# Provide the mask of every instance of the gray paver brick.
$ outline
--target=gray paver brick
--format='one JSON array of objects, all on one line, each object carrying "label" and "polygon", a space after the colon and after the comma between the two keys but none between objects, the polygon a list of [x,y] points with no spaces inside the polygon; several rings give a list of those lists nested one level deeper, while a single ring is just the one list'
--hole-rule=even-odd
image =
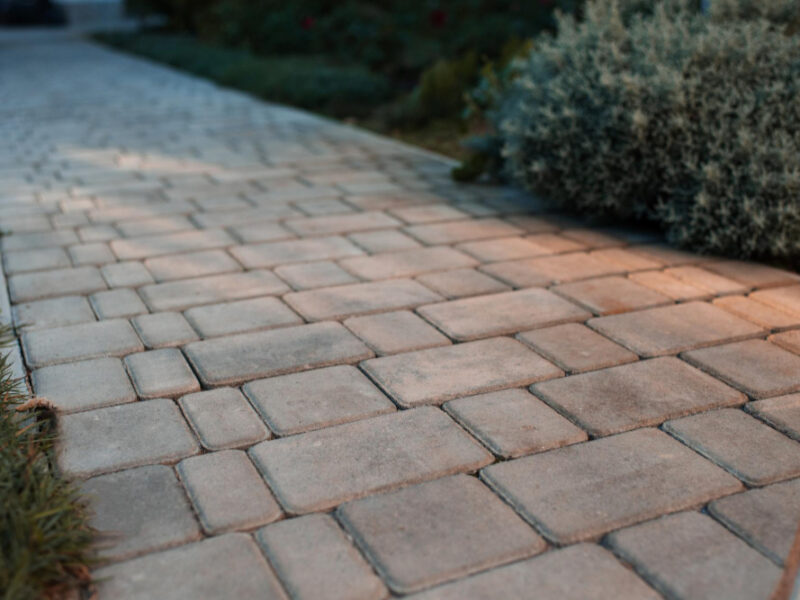
[{"label": "gray paver brick", "polygon": [[476,266],[478,262],[468,256],[449,247],[434,247],[430,248],[421,248],[383,254],[345,259],[340,262],[341,266],[355,275],[366,280],[375,280],[405,277],[410,277],[429,272]]},{"label": "gray paver brick", "polygon": [[384,230],[380,231],[356,233],[347,236],[351,241],[371,254],[377,254],[385,252],[391,252],[421,247],[420,243],[400,231],[392,230]]},{"label": "gray paver brick", "polygon": [[388,313],[351,318],[344,321],[344,325],[366,343],[380,355],[393,354],[434,347],[449,345],[450,340],[424,321],[407,310]]},{"label": "gray paver brick", "polygon": [[800,441],[800,393],[796,393],[748,403],[744,409],[796,440]]},{"label": "gray paver brick", "polygon": [[214,535],[233,530],[250,529],[278,519],[281,515],[281,509],[270,493],[260,475],[250,461],[246,453],[240,450],[224,450],[185,459],[178,464],[177,469],[207,535]]},{"label": "gray paver brick", "polygon": [[206,229],[208,230],[188,231],[135,238],[113,240],[110,244],[111,249],[120,260],[138,260],[156,256],[198,250],[218,248],[234,245],[236,241],[228,234],[221,230]]},{"label": "gray paver brick", "polygon": [[283,266],[275,268],[275,273],[289,284],[294,290],[302,290],[357,283],[358,279],[334,263],[329,261],[296,264]]},{"label": "gray paver brick", "polygon": [[408,593],[436,584],[541,552],[546,546],[545,542],[504,503],[478,480],[462,474],[423,483],[385,494],[353,501],[338,508],[336,514],[394,592]]},{"label": "gray paver brick", "polygon": [[375,574],[333,518],[327,515],[314,514],[283,521],[268,526],[258,531],[256,537],[292,598],[305,600],[381,600],[389,594],[382,581]]},{"label": "gray paver brick", "polygon": [[344,258],[364,254],[361,250],[343,237],[334,236],[308,239],[281,241],[247,245],[234,247],[230,249],[232,255],[247,268],[259,268],[272,267],[287,264]]},{"label": "gray paver brick", "polygon": [[303,320],[277,298],[258,298],[192,308],[184,313],[186,318],[199,333],[205,338],[234,334],[249,331],[282,327],[293,325],[302,324]]},{"label": "gray paver brick", "polygon": [[204,448],[211,451],[249,446],[270,437],[269,431],[239,390],[231,388],[220,388],[212,390],[198,392],[181,397],[178,402],[188,421]]},{"label": "gray paver brick", "polygon": [[127,288],[111,290],[96,293],[90,296],[90,301],[99,319],[109,319],[127,317],[148,313],[147,308],[141,300],[136,292]]},{"label": "gray paver brick", "polygon": [[258,444],[250,450],[251,456],[286,511],[295,514],[326,510],[344,502],[387,490],[402,485],[417,483],[455,473],[473,471],[491,462],[492,456],[474,441],[444,413],[434,407],[423,407],[413,410],[403,411]]},{"label": "gray paver brick", "polygon": [[124,361],[139,397],[145,399],[173,397],[200,390],[200,385],[179,350],[173,347],[132,354],[126,357]]},{"label": "gray paver brick", "polygon": [[275,330],[243,334],[187,344],[185,353],[203,383],[208,386],[218,386],[236,384],[250,380],[320,367],[357,362],[372,356],[372,352],[361,342],[341,325],[337,323],[318,323]]},{"label": "gray paver brick", "polygon": [[[364,362],[361,367],[375,381],[401,406],[406,407],[444,402],[458,397],[526,385],[545,379],[563,375],[562,371],[518,342],[507,338],[493,338],[485,340],[373,359]],[[453,373],[459,373],[459,377],[453,377]]]},{"label": "gray paver brick", "polygon": [[71,263],[70,258],[62,248],[55,247],[29,250],[5,252],[3,256],[3,262],[5,273],[8,275],[25,272],[44,270],[51,270],[71,267]]},{"label": "gray paver brick", "polygon": [[400,219],[409,224],[416,224],[448,221],[469,218],[468,214],[452,206],[445,204],[429,204],[431,205],[400,207],[395,208],[388,211],[393,216]]},{"label": "gray paver brick", "polygon": [[78,243],[79,241],[73,230],[58,230],[57,231],[47,232],[25,233],[4,236],[0,242],[0,246],[4,252],[15,250],[27,250],[46,247],[57,246],[65,246]]},{"label": "gray paver brick", "polygon": [[129,261],[105,265],[101,269],[101,273],[109,287],[137,287],[155,282],[153,278],[141,262]]},{"label": "gray paver brick", "polygon": [[28,364],[32,369],[53,364],[106,356],[121,356],[143,350],[141,342],[128,322],[120,319],[78,324],[51,329],[30,331],[23,334],[22,344]]},{"label": "gray paver brick", "polygon": [[15,327],[19,330],[45,329],[95,321],[96,317],[86,298],[79,296],[65,296],[58,298],[42,300],[27,303],[17,304],[12,308],[14,316]]},{"label": "gray paver brick", "polygon": [[107,285],[95,267],[82,267],[33,272],[14,275],[8,278],[9,295],[12,302],[16,303],[60,296],[87,294],[107,289]]},{"label": "gray paver brick", "polygon": [[131,320],[132,325],[143,342],[146,348],[152,349],[177,346],[200,339],[198,335],[181,314],[172,312],[164,312],[137,316]]},{"label": "gray paver brick", "polygon": [[710,500],[742,490],[742,484],[732,476],[664,433],[654,429],[641,429],[611,437],[574,445],[497,464],[482,470],[481,476],[525,518],[549,539],[564,544],[595,538],[613,530],[669,513],[701,505]]},{"label": "gray paver brick", "polygon": [[399,221],[382,212],[363,212],[351,214],[318,216],[296,219],[289,219],[284,222],[286,227],[299,235],[306,237],[310,236],[327,235],[397,227],[401,225]]},{"label": "gray paver brick", "polygon": [[158,282],[214,275],[241,270],[241,266],[232,257],[222,250],[206,250],[208,251],[193,252],[182,254],[154,257],[144,261],[144,265]]},{"label": "gray paver brick", "polygon": [[68,251],[75,266],[94,265],[98,266],[116,262],[116,258],[106,243],[99,242],[69,246]]}]

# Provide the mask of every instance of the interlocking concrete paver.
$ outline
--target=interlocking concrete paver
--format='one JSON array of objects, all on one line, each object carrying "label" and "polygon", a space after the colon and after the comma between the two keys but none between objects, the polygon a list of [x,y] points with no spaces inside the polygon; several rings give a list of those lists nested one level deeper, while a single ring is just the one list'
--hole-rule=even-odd
[{"label": "interlocking concrete paver", "polygon": [[457,246],[458,249],[483,262],[492,262],[513,260],[551,254],[553,253],[550,249],[537,243],[529,238],[527,239],[515,237],[464,243]]},{"label": "interlocking concrete paver", "polygon": [[388,595],[387,589],[331,516],[315,514],[275,523],[259,530],[256,537],[292,598],[299,600],[381,600]]},{"label": "interlocking concrete paver", "polygon": [[580,373],[619,365],[635,361],[639,358],[633,353],[582,325],[574,322],[561,325],[523,332],[516,337],[521,341],[564,370],[573,373]]},{"label": "interlocking concrete paver", "polygon": [[658,261],[651,259],[622,248],[605,248],[599,250],[591,251],[591,256],[617,265],[629,272],[645,271],[659,268],[663,265]]},{"label": "interlocking concrete paver", "polygon": [[782,333],[774,334],[768,338],[769,341],[787,350],[796,354],[800,354],[800,330],[795,330]]},{"label": "interlocking concrete paver", "polygon": [[800,520],[800,479],[795,479],[790,481],[774,484],[759,489],[755,489],[716,500],[709,504],[709,512],[748,543],[779,565],[783,565],[790,551]]},{"label": "interlocking concrete paver", "polygon": [[605,277],[558,285],[551,289],[560,295],[569,299],[597,315],[609,315],[658,306],[672,304],[671,299],[629,279],[621,277]]},{"label": "interlocking concrete paver", "polygon": [[125,560],[141,554],[165,549],[200,539],[201,533],[185,494],[171,468],[161,465],[150,465],[95,477],[83,483],[81,490],[89,498],[91,514],[90,525],[109,538],[101,541],[100,556],[107,560]]},{"label": "interlocking concrete paver", "polygon": [[494,453],[504,458],[511,458],[543,451],[587,440],[586,433],[529,393],[518,389],[514,389],[457,399],[444,404],[444,409]]},{"label": "interlocking concrete paver", "polygon": [[747,341],[697,350],[685,353],[684,358],[693,364],[711,373],[735,387],[758,399],[787,394],[800,390],[800,357],[764,340],[747,340]]},{"label": "interlocking concrete paver", "polygon": [[686,512],[665,517],[611,534],[608,540],[613,550],[633,565],[638,573],[667,597],[682,600],[745,600],[768,599],[780,576],[780,570],[767,559],[712,519],[699,513]]},{"label": "interlocking concrete paver", "polygon": [[147,349],[153,349],[179,346],[199,339],[198,335],[189,324],[182,314],[170,312],[165,312],[138,316],[131,319],[131,323]]},{"label": "interlocking concrete paver", "polygon": [[162,256],[145,260],[143,264],[158,282],[213,275],[241,270],[241,266],[229,255],[221,250],[210,250],[174,255]]},{"label": "interlocking concrete paver", "polygon": [[757,336],[763,331],[761,327],[737,317],[718,307],[702,302],[693,302],[684,304],[655,308],[624,314],[601,317],[590,320],[588,324],[596,330],[642,356],[651,357],[677,353],[696,348],[740,340]]},{"label": "interlocking concrete paver", "polygon": [[124,237],[137,237],[170,233],[194,229],[194,226],[185,215],[164,215],[150,218],[140,219],[124,219],[116,223],[116,227]]},{"label": "interlocking concrete paver", "polygon": [[487,275],[473,269],[456,269],[447,271],[424,274],[415,279],[447,299],[453,299],[509,291],[510,287]]},{"label": "interlocking concrete paver", "polygon": [[231,388],[220,388],[212,390],[197,392],[181,397],[178,402],[188,421],[204,448],[211,451],[249,446],[270,437],[269,431],[239,390]]},{"label": "interlocking concrete paver", "polygon": [[124,360],[125,365],[130,375],[139,397],[143,399],[174,397],[200,390],[200,385],[179,350],[175,348],[165,348],[128,355]]},{"label": "interlocking concrete paver", "polygon": [[602,248],[620,246],[625,245],[626,242],[622,239],[595,229],[583,228],[569,228],[561,231],[560,234],[568,238],[579,242],[590,248]]},{"label": "interlocking concrete paver", "polygon": [[111,290],[95,293],[90,296],[90,301],[95,312],[100,319],[110,319],[135,316],[148,313],[147,308],[142,301],[136,292],[127,288]]},{"label": "interlocking concrete paver", "polygon": [[101,269],[101,274],[109,286],[113,288],[120,287],[137,287],[155,282],[152,276],[142,263],[138,262],[129,261],[105,265]]},{"label": "interlocking concrete paver", "polygon": [[408,593],[465,575],[541,552],[546,546],[545,542],[504,503],[478,480],[462,474],[412,486],[396,491],[347,503],[337,510],[337,515],[392,590],[398,593]]},{"label": "interlocking concrete paver", "polygon": [[245,452],[238,450],[226,450],[187,458],[178,464],[177,470],[185,486],[205,532],[211,536],[233,530],[251,529],[278,519],[281,515],[280,508]]},{"label": "interlocking concrete paver", "polygon": [[360,317],[354,317],[346,320],[342,323],[360,338],[379,355],[393,354],[447,345],[451,343],[449,339],[440,333],[430,325],[407,310]]},{"label": "interlocking concrete paver", "polygon": [[59,442],[57,446],[57,461],[63,473],[68,476],[85,477],[157,462],[173,462],[198,452],[199,448],[175,404],[171,400],[157,399],[62,416],[59,420]]},{"label": "interlocking concrete paver", "polygon": [[431,247],[382,254],[374,256],[356,257],[340,261],[341,266],[348,271],[365,280],[375,280],[414,276],[429,272],[477,266],[478,262],[468,256],[449,247]]},{"label": "interlocking concrete paver", "polygon": [[485,340],[367,360],[362,365],[363,370],[387,392],[399,406],[408,407],[424,404],[437,404],[459,397],[526,385],[545,379],[562,376],[562,371],[518,342],[507,338],[494,338]]},{"label": "interlocking concrete paver", "polygon": [[757,301],[795,315],[800,315],[800,285],[792,285],[753,292],[749,297]]},{"label": "interlocking concrete paver", "polygon": [[800,475],[800,444],[741,411],[732,409],[724,409],[683,418],[665,423],[664,429],[693,449],[727,470],[750,486],[761,486]]},{"label": "interlocking concrete paver", "polygon": [[116,262],[116,257],[111,251],[108,245],[104,243],[97,242],[95,243],[90,243],[75,245],[68,247],[68,251],[72,261],[75,266],[82,266],[91,265],[98,266]]},{"label": "interlocking concrete paver", "polygon": [[752,288],[766,288],[792,284],[800,281],[800,277],[795,273],[755,263],[731,260],[705,263],[703,268]]},{"label": "interlocking concrete paver", "polygon": [[554,283],[567,282],[623,273],[624,269],[616,264],[601,260],[588,253],[577,252],[568,254],[494,263],[480,268],[485,272],[516,288],[544,286]]},{"label": "interlocking concrete paver", "polygon": [[239,240],[244,244],[251,243],[277,241],[291,239],[296,236],[277,223],[261,222],[258,223],[235,225],[229,227],[229,231]]},{"label": "interlocking concrete paver", "polygon": [[99,597],[122,598],[129,600],[196,600],[200,598],[235,598],[239,600],[286,600],[287,596],[252,538],[244,533],[231,533],[109,566],[97,570]]},{"label": "interlocking concrete paver", "polygon": [[189,323],[205,338],[227,335],[255,330],[268,329],[293,325],[302,324],[303,320],[277,298],[265,297],[190,308],[184,314]]},{"label": "interlocking concrete paver", "polygon": [[800,441],[800,393],[796,393],[748,403],[745,407],[749,412],[796,440]]},{"label": "interlocking concrete paver", "polygon": [[610,437],[570,446],[493,465],[482,470],[480,475],[546,537],[560,544],[566,544],[598,537],[610,531],[666,514],[702,505],[710,500],[742,490],[742,484],[732,476],[664,433],[654,429],[642,429]]},{"label": "interlocking concrete paver", "polygon": [[63,249],[58,247],[29,250],[7,252],[3,254],[3,263],[6,274],[10,275],[25,272],[45,270],[52,270],[71,267],[72,265],[69,257]]},{"label": "interlocking concrete paver", "polygon": [[161,255],[230,246],[236,243],[230,235],[221,230],[206,229],[199,231],[189,231],[117,240],[110,242],[111,249],[120,260],[137,260]]},{"label": "interlocking concrete paver", "polygon": [[416,224],[431,223],[464,219],[470,216],[454,207],[446,204],[431,204],[426,206],[415,206],[392,208],[388,212],[393,216],[403,221],[408,224]]},{"label": "interlocking concrete paver", "polygon": [[254,381],[245,385],[242,390],[261,414],[272,431],[279,435],[288,435],[366,418],[394,411],[394,405],[357,369],[351,366],[342,365]]},{"label": "interlocking concrete paver", "polygon": [[354,363],[372,356],[373,352],[340,324],[326,322],[267,331],[242,334],[187,344],[185,352],[204,386],[219,386],[237,384],[250,380],[284,374],[290,372],[340,364]]},{"label": "interlocking concrete paver", "polygon": [[800,315],[793,315],[743,296],[730,295],[713,300],[713,304],[726,310],[735,315],[750,321],[766,329],[777,330],[800,325]]},{"label": "interlocking concrete paver", "polygon": [[242,264],[247,268],[259,268],[272,267],[287,264],[344,258],[364,254],[359,248],[343,237],[334,236],[306,239],[282,241],[237,246],[230,249],[231,254]]},{"label": "interlocking concrete paver", "polygon": [[57,298],[18,304],[13,307],[13,311],[15,327],[20,330],[45,329],[95,321],[96,317],[87,299],[80,296],[65,296]]},{"label": "interlocking concrete paver", "polygon": [[77,362],[41,368],[32,372],[31,379],[35,393],[53,405],[58,412],[65,413],[92,409],[135,401],[137,397],[121,361],[116,358],[102,358],[93,360]]},{"label": "interlocking concrete paver", "polygon": [[296,219],[289,219],[284,222],[285,226],[296,234],[304,237],[351,233],[360,231],[393,228],[398,227],[403,223],[382,212],[363,212],[354,214],[321,216]]},{"label": "interlocking concrete paver", "polygon": [[573,321],[584,321],[592,315],[588,312],[547,290],[541,289],[530,289],[451,301],[419,308],[418,313],[452,338],[459,341],[473,340],[485,337],[515,333],[538,327],[545,327]]},{"label": "interlocking concrete paver", "polygon": [[715,295],[736,294],[744,293],[748,291],[749,287],[697,266],[682,266],[666,269],[664,273],[688,283],[694,286],[707,290]]},{"label": "interlocking concrete paver", "polygon": [[335,263],[330,261],[317,262],[287,265],[278,267],[273,271],[296,291],[356,283],[360,280],[344,270]]},{"label": "interlocking concrete paver", "polygon": [[344,502],[405,485],[421,482],[460,472],[474,471],[492,461],[491,454],[485,450],[439,409],[430,406],[380,416],[259,444],[250,449],[251,456],[285,510],[291,514],[324,511]]},{"label": "interlocking concrete paver", "polygon": [[618,562],[610,552],[594,544],[577,544],[567,548],[550,551],[543,555],[491,570],[411,596],[415,600],[462,600],[466,598],[478,600],[491,600],[495,598],[514,598],[520,600],[605,600],[610,597],[620,600],[655,600],[661,596],[650,588],[629,569]]},{"label": "interlocking concrete paver", "polygon": [[558,254],[585,250],[586,246],[576,241],[554,233],[535,233],[526,237],[526,239],[547,250],[549,254]]},{"label": "interlocking concrete paver", "polygon": [[662,271],[644,271],[631,273],[628,278],[638,283],[654,290],[677,301],[682,302],[694,300],[703,300],[713,296],[707,289],[698,287],[666,274]]},{"label": "interlocking concrete paver", "polygon": [[70,230],[60,230],[51,232],[23,233],[13,235],[3,236],[0,246],[4,252],[15,250],[28,250],[56,246],[66,246],[79,243],[79,240],[74,231]]},{"label": "interlocking concrete paver", "polygon": [[405,228],[405,232],[427,245],[449,244],[484,239],[512,236],[521,234],[522,230],[508,223],[495,219],[480,219],[476,220],[464,220],[441,223],[413,225]]},{"label": "interlocking concrete paver", "polygon": [[400,231],[392,230],[384,230],[373,232],[355,233],[348,236],[351,241],[371,254],[375,254],[417,248],[421,247],[420,243]]},{"label": "interlocking concrete paver", "polygon": [[107,289],[107,285],[96,268],[88,266],[18,274],[9,277],[8,282],[9,294],[11,301],[16,303],[61,296],[80,294],[87,294]]},{"label": "interlocking concrete paver", "polygon": [[663,357],[540,383],[532,387],[533,392],[595,436],[604,436],[641,427],[657,425],[668,419],[717,408],[743,404],[747,400],[742,394],[704,373],[673,357]]}]

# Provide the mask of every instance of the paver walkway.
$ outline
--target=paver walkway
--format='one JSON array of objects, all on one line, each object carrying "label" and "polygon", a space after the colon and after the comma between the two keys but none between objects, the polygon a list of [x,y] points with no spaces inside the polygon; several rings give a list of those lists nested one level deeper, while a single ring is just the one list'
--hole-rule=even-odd
[{"label": "paver walkway", "polygon": [[564,218],[528,214],[537,204],[508,189],[454,184],[442,159],[293,110],[265,104],[172,71],[81,42],[0,46],[0,215],[2,256],[13,313],[33,388],[61,412],[58,463],[67,476],[82,478],[100,530],[115,532],[104,541],[100,599],[374,599],[410,594],[419,599],[524,598],[767,598],[780,575],[800,513],[800,277],[769,267],[694,256],[654,244],[648,235],[593,230]]}]

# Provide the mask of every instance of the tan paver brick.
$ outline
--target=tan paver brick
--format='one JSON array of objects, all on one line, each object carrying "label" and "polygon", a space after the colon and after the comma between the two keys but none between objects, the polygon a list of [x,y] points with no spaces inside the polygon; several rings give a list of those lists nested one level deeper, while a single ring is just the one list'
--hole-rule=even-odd
[{"label": "tan paver brick", "polygon": [[643,271],[661,268],[662,263],[653,259],[635,253],[627,249],[619,248],[606,248],[593,251],[590,254],[594,257],[617,265],[628,272]]},{"label": "tan paver brick", "polygon": [[381,600],[389,594],[386,588],[332,517],[320,514],[314,514],[287,520],[267,526],[257,532],[256,537],[292,598],[299,600],[312,600],[324,598],[328,600]]},{"label": "tan paver brick", "polygon": [[735,478],[661,431],[653,429],[641,429],[611,437],[570,446],[493,465],[483,470],[480,475],[525,518],[548,538],[560,544],[566,544],[598,537],[610,531],[669,513],[701,505],[715,498],[739,491],[744,487]]},{"label": "tan paver brick", "polygon": [[794,285],[790,286],[780,287],[754,292],[749,297],[757,301],[792,314],[800,316],[800,285]]},{"label": "tan paver brick", "polygon": [[630,248],[632,251],[658,261],[667,266],[675,266],[695,264],[705,262],[709,262],[714,259],[674,248],[666,245],[654,244],[646,244],[648,245],[633,246]]},{"label": "tan paver brick", "polygon": [[635,361],[639,358],[633,353],[582,325],[574,322],[556,326],[523,332],[516,337],[521,341],[564,370],[573,373],[580,373],[619,365]]},{"label": "tan paver brick", "polygon": [[416,483],[456,473],[473,471],[491,462],[492,456],[472,439],[446,415],[437,408],[424,407],[412,410],[403,411],[258,444],[249,452],[286,512],[294,514],[327,510],[343,502],[388,490],[394,487]]},{"label": "tan paver brick", "polygon": [[480,268],[485,272],[517,288],[542,286],[557,283],[573,281],[623,273],[624,269],[612,263],[596,258],[590,254],[577,252],[567,254],[504,262],[494,263]]},{"label": "tan paver brick", "polygon": [[241,270],[241,266],[223,250],[209,250],[175,255],[162,256],[145,260],[144,265],[158,282],[213,275]]},{"label": "tan paver brick", "polygon": [[685,359],[716,376],[757,399],[786,394],[800,390],[800,357],[764,340],[747,340],[747,341],[688,352],[683,355]]},{"label": "tan paver brick", "polygon": [[419,484],[389,493],[353,501],[338,508],[337,515],[392,590],[398,593],[407,593],[541,552],[545,547],[545,542],[501,500],[476,479],[465,475],[454,476]]},{"label": "tan paver brick", "polygon": [[24,333],[22,337],[22,345],[29,367],[36,368],[54,364],[107,356],[121,356],[143,350],[143,345],[128,322],[120,319],[85,323],[44,330],[35,330]]},{"label": "tan paver brick", "polygon": [[177,464],[177,470],[200,520],[201,525],[207,534],[214,535],[234,530],[250,529],[278,519],[281,515],[280,507],[270,493],[260,475],[250,461],[246,453],[240,450],[225,450],[187,458]]},{"label": "tan paver brick", "polygon": [[244,392],[262,416],[273,432],[283,436],[362,419],[395,411],[394,405],[355,367],[343,365],[263,379],[249,383],[242,388]]},{"label": "tan paver brick", "polygon": [[78,296],[65,296],[57,298],[42,300],[14,305],[12,309],[15,327],[19,330],[45,329],[95,321],[96,317],[86,298]]},{"label": "tan paver brick", "polygon": [[421,247],[421,244],[412,238],[396,230],[384,230],[379,231],[350,234],[348,237],[351,241],[371,254],[377,254],[385,252],[391,252]]},{"label": "tan paver brick", "polygon": [[780,576],[780,570],[768,560],[708,516],[693,511],[669,516],[614,533],[608,538],[612,549],[633,565],[639,574],[667,597],[682,600],[767,600]]},{"label": "tan paver brick", "polygon": [[197,307],[189,309],[184,313],[187,320],[203,337],[207,338],[256,330],[270,329],[292,325],[302,324],[303,320],[277,298],[267,297]]},{"label": "tan paver brick", "polygon": [[269,431],[239,390],[231,388],[219,388],[217,389],[189,394],[180,398],[178,402],[188,421],[204,448],[212,451],[249,446],[270,437]]},{"label": "tan paver brick", "polygon": [[732,409],[724,409],[667,422],[663,428],[693,449],[727,470],[750,486],[761,486],[800,475],[800,444],[741,411]]},{"label": "tan paver brick", "polygon": [[624,277],[605,277],[558,285],[551,290],[571,300],[598,315],[604,315],[615,314],[673,303],[671,299]]},{"label": "tan paver brick", "polygon": [[9,295],[12,302],[16,303],[61,296],[88,294],[107,289],[107,286],[96,267],[82,267],[33,272],[13,275],[8,278]]},{"label": "tan paver brick", "polygon": [[62,416],[59,420],[59,440],[57,444],[57,460],[63,474],[70,477],[85,477],[157,462],[173,462],[198,452],[199,448],[175,404],[171,400],[157,399]]},{"label": "tan paver brick", "polygon": [[448,299],[453,299],[509,291],[510,287],[487,275],[473,269],[457,269],[441,272],[424,274],[416,278],[419,282]]},{"label": "tan paver brick", "polygon": [[746,293],[750,288],[747,286],[699,267],[695,266],[683,266],[666,269],[664,272],[667,274],[697,287],[705,289],[715,295],[734,294]]},{"label": "tan paver brick", "polygon": [[351,233],[360,231],[392,228],[402,226],[401,222],[382,212],[363,212],[353,214],[320,216],[295,219],[289,219],[283,223],[286,227],[297,234],[305,237],[336,234]]},{"label": "tan paver brick", "polygon": [[164,312],[137,316],[132,319],[131,323],[147,349],[153,349],[179,346],[199,339],[198,335],[180,313]]},{"label": "tan paver brick", "polygon": [[108,319],[128,317],[144,314],[148,312],[146,307],[136,292],[130,289],[124,288],[109,290],[95,293],[90,296],[90,301],[95,312],[100,319]]},{"label": "tan paver brick", "polygon": [[539,400],[524,390],[514,389],[457,399],[446,403],[443,408],[495,454],[504,458],[511,458],[548,450],[588,439],[586,433]]},{"label": "tan paver brick", "polygon": [[100,539],[100,557],[109,560],[124,560],[146,553],[165,549],[200,539],[201,533],[186,497],[172,469],[162,465],[150,465],[100,476],[87,480],[81,487],[81,491],[90,500],[91,514],[90,525],[109,538],[108,542]]},{"label": "tan paver brick", "polygon": [[649,357],[673,354],[696,348],[740,340],[757,336],[763,331],[761,327],[737,317],[718,307],[702,302],[693,302],[684,304],[654,308],[625,314],[601,317],[589,320],[588,325],[617,342],[642,356]]},{"label": "tan paver brick", "polygon": [[745,285],[750,288],[761,288],[774,287],[796,283],[800,280],[800,276],[791,272],[756,263],[730,260],[706,263],[703,268]]},{"label": "tan paver brick", "polygon": [[530,239],[515,237],[464,243],[457,246],[457,248],[482,262],[492,262],[513,260],[551,254],[554,252],[542,245],[536,243]]},{"label": "tan paver brick", "polygon": [[355,257],[339,261],[342,267],[360,278],[368,280],[375,280],[415,276],[423,273],[476,266],[478,262],[468,256],[449,247],[434,247],[432,248],[422,248],[390,253],[385,253],[374,256]]},{"label": "tan paver brick", "polygon": [[204,385],[209,386],[232,385],[255,379],[332,365],[352,363],[371,357],[373,353],[339,323],[317,323],[275,330],[242,334],[188,344],[185,348],[185,353]]},{"label": "tan paver brick", "polygon": [[278,267],[273,271],[295,290],[303,290],[357,283],[358,279],[331,261],[312,262]]},{"label": "tan paver brick", "polygon": [[637,428],[660,424],[665,420],[711,409],[743,404],[746,400],[743,395],[704,373],[673,357],[664,357],[568,377],[533,385],[532,391],[594,436],[605,436]]},{"label": "tan paver brick", "polygon": [[442,300],[441,296],[431,291],[415,281],[404,279],[397,279],[378,282],[363,283],[290,293],[283,297],[285,302],[306,319],[310,321],[330,320],[387,311],[407,309]]},{"label": "tan paver brick", "polygon": [[796,440],[800,441],[800,393],[797,393],[748,403],[744,409]]},{"label": "tan paver brick", "polygon": [[515,333],[533,328],[546,327],[572,321],[584,321],[592,315],[586,311],[547,290],[535,288],[531,289],[457,300],[419,308],[418,313],[456,341],[467,341],[497,335]]},{"label": "tan paver brick", "polygon": [[466,598],[485,600],[497,598],[513,598],[519,600],[606,600],[610,597],[620,600],[656,600],[661,596],[650,588],[629,569],[618,562],[610,552],[594,544],[577,544],[567,548],[548,552],[541,556],[498,568],[450,583],[410,597],[414,600],[462,600]]},{"label": "tan paver brick", "polygon": [[192,220],[203,228],[226,227],[243,224],[252,224],[280,220],[280,219],[300,216],[299,212],[287,204],[281,203],[274,203],[267,205],[261,205],[256,208],[231,211],[199,212],[192,215]]},{"label": "tan paver brick", "polygon": [[800,329],[786,332],[769,336],[768,341],[796,354],[800,354]]},{"label": "tan paver brick", "polygon": [[232,255],[247,268],[255,268],[272,267],[287,264],[344,258],[363,254],[362,250],[343,237],[333,236],[308,239],[281,241],[238,246],[229,249]]},{"label": "tan paver brick", "polygon": [[549,254],[558,254],[585,250],[586,246],[579,242],[554,233],[536,233],[524,238],[547,250]]},{"label": "tan paver brick", "polygon": [[660,271],[643,271],[629,274],[629,278],[634,281],[652,289],[679,302],[708,299],[713,295],[707,290],[690,284]]},{"label": "tan paver brick", "polygon": [[469,218],[468,214],[452,206],[445,204],[431,204],[424,206],[415,206],[392,208],[388,212],[393,216],[403,221],[408,224],[417,224],[441,222]]},{"label": "tan paver brick", "polygon": [[174,397],[200,390],[200,385],[180,351],[174,347],[138,353],[127,356],[124,361],[139,397],[143,399]]},{"label": "tan paver brick", "polygon": [[627,243],[622,239],[595,229],[589,228],[569,228],[561,231],[560,234],[568,238],[579,242],[590,248],[601,248],[621,246]]},{"label": "tan paver brick", "polygon": [[750,321],[766,329],[775,330],[800,325],[800,315],[793,315],[745,297],[732,295],[714,299],[713,304],[722,308],[740,317]]},{"label": "tan paver brick", "polygon": [[427,245],[450,244],[475,240],[512,236],[522,234],[522,230],[510,224],[497,219],[478,219],[474,220],[464,220],[441,223],[413,225],[405,228],[405,232]]},{"label": "tan paver brick", "polygon": [[156,256],[231,246],[237,242],[225,231],[208,229],[209,230],[189,231],[142,237],[116,240],[110,242],[111,249],[120,260],[138,260]]},{"label": "tan paver brick", "polygon": [[[562,375],[562,371],[518,342],[508,338],[494,338],[480,341],[419,351],[365,361],[362,365],[363,370],[387,392],[400,406],[409,407],[424,404],[437,404],[459,397],[527,385],[534,382]],[[460,374],[454,378],[453,373]]]},{"label": "tan paver brick", "polygon": [[122,598],[129,600],[196,600],[200,598],[235,598],[239,600],[286,600],[286,596],[267,562],[250,536],[242,533],[231,533],[109,566],[96,570],[99,597]]},{"label": "tan paver brick", "polygon": [[109,287],[115,288],[120,287],[137,287],[155,282],[153,278],[141,262],[130,261],[104,265],[101,269],[101,273]]},{"label": "tan paver brick", "polygon": [[409,311],[399,311],[388,313],[351,318],[344,321],[344,325],[360,338],[379,355],[386,355],[447,345],[451,343],[449,339],[440,333],[430,325]]},{"label": "tan paver brick", "polygon": [[789,481],[775,484],[759,489],[755,489],[716,500],[709,505],[709,512],[748,543],[777,564],[782,566],[788,556],[800,521],[800,478]]},{"label": "tan paver brick", "polygon": [[288,286],[270,271],[258,270],[241,273],[234,273],[148,285],[140,288],[140,295],[152,311],[170,311],[181,310],[194,306],[248,298],[258,296],[281,294],[289,290]]},{"label": "tan paver brick", "polygon": [[37,396],[44,398],[60,413],[66,413],[92,409],[135,401],[137,397],[120,360],[116,358],[102,358],[98,359],[41,368],[31,372],[33,388]]}]

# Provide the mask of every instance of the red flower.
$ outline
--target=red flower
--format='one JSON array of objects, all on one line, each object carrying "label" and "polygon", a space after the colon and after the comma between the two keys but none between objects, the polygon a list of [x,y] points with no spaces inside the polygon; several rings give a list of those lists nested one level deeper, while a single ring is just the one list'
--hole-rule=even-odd
[{"label": "red flower", "polygon": [[301,21],[301,27],[306,30],[310,30],[314,25],[315,24],[315,20],[314,18],[310,16],[305,16]]},{"label": "red flower", "polygon": [[444,27],[447,21],[448,15],[444,10],[440,9],[434,9],[429,14],[429,19],[432,26],[436,28],[440,28]]}]

